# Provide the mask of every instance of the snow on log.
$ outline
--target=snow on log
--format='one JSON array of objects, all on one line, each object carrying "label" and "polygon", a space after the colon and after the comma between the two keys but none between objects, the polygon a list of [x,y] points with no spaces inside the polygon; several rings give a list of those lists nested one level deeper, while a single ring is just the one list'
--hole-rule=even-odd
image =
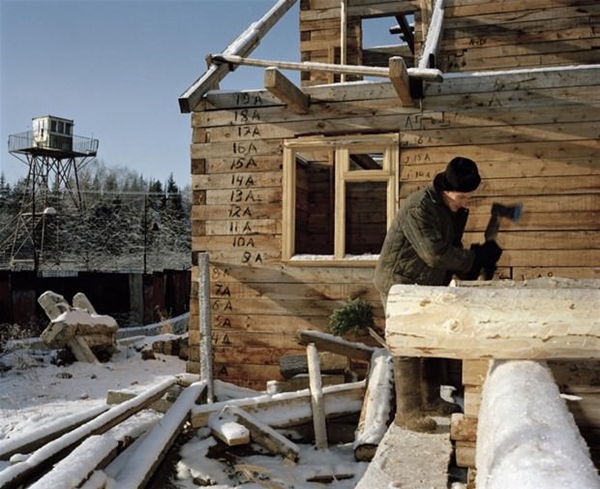
[{"label": "snow on log", "polygon": [[143,488],[152,476],[177,437],[189,417],[190,411],[206,388],[206,382],[202,381],[193,384],[185,389],[171,408],[154,428],[147,434],[131,456],[126,466],[115,478],[114,482],[110,481],[107,485],[107,489],[136,489]]},{"label": "snow on log", "polygon": [[140,394],[136,398],[114,407],[72,431],[48,443],[34,452],[27,458],[5,469],[0,472],[0,488],[5,489],[12,489],[20,487],[32,474],[39,473],[51,464],[65,456],[86,438],[93,435],[104,433],[132,415],[143,409],[162,396],[171,386],[177,382],[177,378],[173,376],[168,378],[159,384]]},{"label": "snow on log", "polygon": [[[312,421],[311,396],[309,388],[300,391],[281,393],[272,395],[266,394],[258,396],[230,400],[196,406],[192,410],[192,424],[194,428],[207,426],[209,415],[214,412],[219,412],[227,405],[237,406],[254,415],[256,418],[274,428],[282,428],[300,425]],[[360,412],[365,392],[365,381],[360,381],[341,385],[324,387],[323,392],[325,415],[329,417],[341,416]]]},{"label": "snow on log", "polygon": [[85,482],[97,467],[102,467],[105,461],[112,459],[114,454],[118,451],[119,441],[111,437],[100,435],[96,435],[88,438],[80,445],[67,457],[58,462],[49,473],[28,488],[31,489],[71,489],[79,486]]},{"label": "snow on log", "polygon": [[355,458],[360,461],[370,461],[373,457],[388,428],[391,418],[391,409],[393,398],[394,383],[393,370],[393,357],[386,349],[377,349],[373,355],[368,380],[366,393],[355,437],[354,446]]},{"label": "snow on log", "polygon": [[548,359],[559,358],[582,359],[600,359],[600,316],[597,311],[600,300],[600,288],[457,287],[433,287],[413,285],[393,285],[388,296],[386,326],[386,340],[392,354],[396,356],[440,357],[464,359],[498,358],[505,359]]},{"label": "snow on log", "polygon": [[600,478],[590,458],[589,450],[559,392],[550,370],[545,362],[525,361],[496,361],[492,365],[483,387],[477,434],[476,463],[477,468],[476,485],[478,489],[501,489],[517,487],[524,489],[596,489],[600,488]]},{"label": "snow on log", "polygon": [[299,455],[299,450],[298,446],[276,431],[269,426],[243,410],[235,406],[226,406],[222,412],[232,416],[239,423],[247,428],[250,432],[252,441],[258,444],[273,453],[282,455],[286,458],[296,462]]},{"label": "snow on log", "polygon": [[231,416],[221,411],[221,413],[213,413],[209,418],[208,425],[213,435],[221,440],[229,446],[236,446],[250,443],[250,432],[246,427],[239,423]]},{"label": "snow on log", "polygon": [[42,426],[35,430],[4,439],[0,441],[0,460],[9,460],[11,456],[17,453],[26,454],[38,449],[47,443],[69,432],[99,415],[109,409],[109,405],[101,405],[96,407],[82,412],[60,417],[52,422]]}]

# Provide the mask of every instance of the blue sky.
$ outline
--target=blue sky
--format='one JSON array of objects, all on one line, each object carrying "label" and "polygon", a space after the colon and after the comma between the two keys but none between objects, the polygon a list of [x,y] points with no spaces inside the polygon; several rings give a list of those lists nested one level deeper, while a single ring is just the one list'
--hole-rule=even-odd
[{"label": "blue sky", "polygon": [[[189,145],[191,140],[190,115],[179,113],[178,98],[206,69],[206,54],[221,52],[253,22],[259,19],[275,4],[277,0],[0,0],[0,170],[11,183],[27,175],[27,165],[8,153],[8,135],[31,130],[31,118],[48,114],[75,120],[75,135],[97,138],[99,142],[98,159],[111,167],[128,167],[150,178],[165,182],[171,172],[180,188],[190,181]],[[251,56],[258,58],[299,61],[298,1],[266,36]],[[262,88],[263,68],[240,67],[221,83],[221,89]]]}]

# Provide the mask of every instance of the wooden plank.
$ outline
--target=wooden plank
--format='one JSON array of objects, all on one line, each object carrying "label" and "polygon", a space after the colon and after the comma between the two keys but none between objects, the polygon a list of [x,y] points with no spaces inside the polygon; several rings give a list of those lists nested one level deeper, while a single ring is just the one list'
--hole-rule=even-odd
[{"label": "wooden plank", "polygon": [[518,280],[529,280],[542,277],[561,277],[579,279],[596,279],[600,278],[600,274],[597,268],[587,266],[585,267],[513,267],[512,278]]},{"label": "wooden plank", "polygon": [[[476,17],[480,15],[487,15],[496,13],[509,12],[514,13],[519,12],[526,15],[527,11],[543,8],[548,8],[548,4],[542,0],[525,0],[521,2],[518,0],[505,0],[501,2],[495,2],[491,3],[482,1],[466,2],[462,0],[452,4],[447,7],[447,14],[449,18],[458,17]],[[583,6],[592,4],[592,0],[571,0],[568,5],[579,6]],[[565,4],[556,4],[557,8]]]},{"label": "wooden plank", "polygon": [[[516,12],[498,12],[487,14],[478,14],[477,19],[476,26],[490,25],[489,26],[507,25],[515,23],[552,20],[559,19],[584,19],[591,15],[595,15],[600,13],[600,6],[592,1],[589,1],[587,5],[570,5],[566,4],[560,5],[556,5],[551,8],[536,8],[528,10]],[[462,28],[467,28],[474,25],[473,17],[459,17],[453,16],[446,19],[445,25],[447,29]]]},{"label": "wooden plank", "polygon": [[409,81],[409,77],[405,63],[401,57],[393,57],[389,59],[389,64],[390,80],[403,106],[413,106],[414,102],[410,93]]},{"label": "wooden plank", "polygon": [[0,486],[6,489],[11,489],[19,487],[33,474],[51,465],[55,461],[65,457],[69,453],[88,436],[102,434],[137,412],[146,407],[158,399],[173,385],[177,382],[177,377],[171,377],[134,398],[98,416],[68,433],[54,440],[35,451],[25,460],[6,468],[0,472]]},{"label": "wooden plank", "polygon": [[264,73],[264,84],[266,89],[282,101],[292,111],[299,114],[307,114],[309,110],[310,99],[276,68],[267,68]]},{"label": "wooden plank", "polygon": [[328,447],[326,419],[325,414],[323,394],[321,379],[321,374],[317,349],[314,343],[309,343],[306,348],[307,357],[308,363],[311,407],[313,427],[315,435],[315,448],[318,450],[324,450]]},{"label": "wooden plank", "polygon": [[75,448],[71,454],[57,463],[50,472],[45,475],[28,487],[32,489],[66,488],[65,480],[67,480],[71,487],[80,487],[97,468],[102,468],[108,464],[117,454],[119,447],[119,441],[111,437],[100,435],[94,435],[83,441],[79,446]]},{"label": "wooden plank", "polygon": [[330,334],[313,331],[301,331],[299,334],[299,343],[306,345],[313,342],[320,351],[327,351],[348,357],[368,362],[370,361],[374,352],[373,348],[364,344],[348,341]]},{"label": "wooden plank", "polygon": [[252,441],[260,445],[268,450],[272,453],[281,455],[285,458],[294,461],[298,460],[299,454],[299,450],[298,446],[273,429],[267,424],[262,422],[242,409],[233,405],[224,407],[223,412],[233,417],[250,431]]},{"label": "wooden plank", "polygon": [[32,432],[13,436],[0,440],[0,460],[9,460],[11,456],[17,453],[24,454],[30,453],[40,448],[51,441],[73,430],[109,409],[108,405],[103,405],[76,414],[65,416],[60,416],[60,419],[44,426],[44,434],[42,435],[34,431]]},{"label": "wooden plank", "polygon": [[600,300],[600,288],[570,289],[556,289],[517,287],[495,287],[490,290],[455,287],[434,287],[395,285],[391,289],[388,301],[386,328],[386,340],[393,355],[424,356],[436,356],[450,358],[476,358],[535,359],[558,358],[593,359],[599,358],[600,339],[593,333],[600,325],[595,309]]},{"label": "wooden plank", "polygon": [[[280,428],[293,426],[308,422],[312,419],[310,404],[310,394],[309,390],[290,393],[285,393],[233,400],[197,406],[192,411],[192,427],[197,428],[206,426],[211,413],[218,412],[226,406],[235,406],[241,408],[261,421],[274,428]],[[323,391],[326,416],[332,417],[359,412],[365,390],[364,381],[336,386],[324,387]]]},{"label": "wooden plank", "polygon": [[[439,427],[435,433],[420,433],[404,429],[393,423],[389,427],[373,459],[369,464],[362,478],[354,488],[358,489],[389,488],[399,487],[410,489],[441,488],[448,487],[448,468],[452,452],[452,447],[449,437],[448,419],[436,418]],[[427,463],[422,459],[425,452],[427,456]]]},{"label": "wooden plank", "polygon": [[244,445],[250,443],[250,431],[244,426],[232,420],[230,416],[225,415],[223,412],[209,417],[208,425],[213,435],[225,443],[229,446],[233,446]]},{"label": "wooden plank", "polygon": [[[576,175],[569,178],[558,179],[544,178],[532,178],[528,179],[520,178],[506,178],[500,179],[484,178],[480,186],[477,190],[477,195],[482,196],[501,196],[505,199],[509,198],[514,201],[515,196],[529,196],[554,194],[558,195],[565,194],[574,194],[597,193],[598,187],[597,178],[591,178],[588,176],[580,176]],[[415,191],[428,185],[431,182],[408,182],[400,187],[400,199],[407,197]],[[526,214],[522,216],[525,218]]]},{"label": "wooden plank", "polygon": [[459,441],[476,442],[477,434],[477,417],[466,416],[464,413],[454,413],[451,415],[450,432],[450,437],[452,440]]},{"label": "wooden plank", "polygon": [[188,420],[190,411],[206,388],[206,382],[194,382],[181,393],[171,409],[163,416],[161,420],[136,447],[128,462],[115,478],[114,489],[140,489],[145,487],[161,463]]}]

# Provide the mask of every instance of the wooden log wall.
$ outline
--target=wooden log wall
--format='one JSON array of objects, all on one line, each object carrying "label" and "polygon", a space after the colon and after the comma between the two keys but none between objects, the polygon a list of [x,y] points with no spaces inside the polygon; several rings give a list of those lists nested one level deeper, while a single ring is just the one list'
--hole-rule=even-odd
[{"label": "wooden log wall", "polygon": [[[413,107],[403,107],[392,85],[386,81],[311,86],[326,80],[303,83],[311,102],[308,115],[295,114],[267,90],[210,91],[192,113],[192,246],[193,256],[189,372],[199,372],[198,294],[196,252],[210,252],[212,320],[216,378],[263,389],[267,380],[280,380],[279,356],[304,353],[293,339],[299,329],[326,330],[329,315],[349,297],[361,296],[373,303],[378,324],[383,325],[383,311],[372,283],[373,265],[303,266],[282,262],[282,185],[283,141],[301,136],[373,133],[400,133],[399,191],[400,206],[408,194],[426,185],[457,154],[476,160],[484,180],[470,206],[471,215],[463,244],[482,241],[493,201],[509,205],[521,201],[525,208],[519,223],[502,222],[498,239],[504,250],[497,273],[503,277],[520,280],[543,276],[599,278],[600,238],[599,91],[600,66],[470,74],[447,73],[443,82],[424,84],[424,98]],[[446,25],[456,25],[454,37],[469,38],[469,27],[479,27],[488,15],[507,22],[511,11],[517,18],[526,6],[537,19],[544,15],[558,18],[568,10],[579,27],[587,19],[589,29],[594,29],[596,8],[594,0],[562,0],[560,8],[541,0],[482,2],[474,0],[447,0]],[[321,47],[339,42],[339,0],[313,0],[301,2],[302,60],[325,61]],[[392,9],[407,10],[418,8],[414,2],[349,1],[349,14],[393,15]],[[302,226],[317,227],[309,199],[305,201],[306,210]],[[459,6],[473,17],[451,20]],[[598,35],[586,38],[590,53],[598,40]],[[308,176],[299,174],[297,189],[301,190]],[[553,30],[557,46],[564,30]],[[548,57],[539,62],[562,66]],[[487,3],[500,9],[493,16]],[[525,64],[515,57],[514,67]]]}]

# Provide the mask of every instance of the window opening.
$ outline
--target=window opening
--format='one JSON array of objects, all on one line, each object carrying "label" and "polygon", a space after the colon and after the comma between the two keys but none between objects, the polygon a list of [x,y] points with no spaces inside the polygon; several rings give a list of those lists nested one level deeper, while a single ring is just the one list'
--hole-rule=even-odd
[{"label": "window opening", "polygon": [[363,136],[345,139],[310,139],[286,141],[284,152],[284,193],[283,260],[358,260],[362,258],[370,260],[379,253],[387,230],[397,206],[397,176],[399,148],[397,135]]}]

